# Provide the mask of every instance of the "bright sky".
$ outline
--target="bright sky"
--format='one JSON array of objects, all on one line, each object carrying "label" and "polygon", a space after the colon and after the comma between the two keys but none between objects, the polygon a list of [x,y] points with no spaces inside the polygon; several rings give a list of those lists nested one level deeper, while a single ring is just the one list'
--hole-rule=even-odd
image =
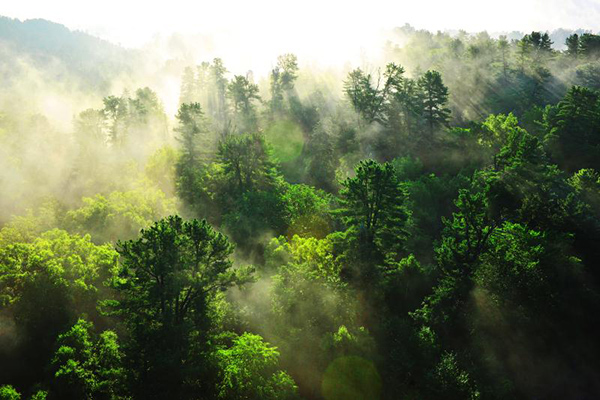
[{"label": "bright sky", "polygon": [[293,2],[284,0],[172,0],[168,1],[112,0],[9,0],[0,5],[0,15],[21,19],[42,18],[61,23],[72,29],[82,30],[128,47],[138,47],[149,41],[156,33],[164,37],[174,32],[212,34],[215,49],[228,48],[227,55],[235,51],[238,59],[269,57],[286,52],[294,52],[302,59],[303,54],[328,65],[331,60],[356,60],[358,54],[370,54],[373,50],[373,44],[383,30],[408,23],[415,27],[432,30],[463,29],[472,32],[485,30],[489,32],[510,31],[552,30],[558,28],[581,28],[600,31],[600,0],[413,0],[298,0]]},{"label": "bright sky", "polygon": [[498,31],[567,28],[600,29],[600,0],[501,0],[497,1],[477,0],[418,0],[412,1],[390,0],[301,0],[294,2],[278,0],[232,0],[194,1],[174,0],[166,1],[112,0],[93,1],[71,0],[9,0],[0,6],[0,14],[20,19],[43,18],[62,23],[70,27],[98,33],[127,45],[139,45],[157,32],[166,32],[176,30],[190,32],[229,29],[264,33],[271,32],[274,37],[287,37],[314,40],[323,30],[331,30],[332,35],[340,31],[348,32],[402,25],[406,22],[417,27],[433,30],[454,29]]}]

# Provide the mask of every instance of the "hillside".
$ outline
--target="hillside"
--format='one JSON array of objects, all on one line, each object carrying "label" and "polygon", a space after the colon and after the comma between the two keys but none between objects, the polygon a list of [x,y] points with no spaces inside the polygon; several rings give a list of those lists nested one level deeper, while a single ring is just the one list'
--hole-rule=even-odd
[{"label": "hillside", "polygon": [[42,19],[27,20],[23,21],[0,16],[0,55],[3,61],[0,66],[3,79],[0,82],[4,86],[21,78],[30,66],[41,72],[48,79],[64,82],[75,83],[83,89],[102,92],[106,90],[111,80],[120,75],[131,71],[131,66],[139,55],[137,51],[128,50],[83,32],[72,31],[63,25]]}]

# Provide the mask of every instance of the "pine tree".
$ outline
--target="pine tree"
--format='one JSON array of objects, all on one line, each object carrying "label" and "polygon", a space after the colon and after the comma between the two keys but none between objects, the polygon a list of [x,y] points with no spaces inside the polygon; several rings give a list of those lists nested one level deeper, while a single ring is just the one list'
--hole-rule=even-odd
[{"label": "pine tree", "polygon": [[435,129],[439,126],[446,126],[450,115],[450,110],[445,107],[448,101],[448,89],[443,83],[440,72],[429,70],[419,79],[418,84],[423,94],[423,116],[429,128],[429,134],[432,138]]}]

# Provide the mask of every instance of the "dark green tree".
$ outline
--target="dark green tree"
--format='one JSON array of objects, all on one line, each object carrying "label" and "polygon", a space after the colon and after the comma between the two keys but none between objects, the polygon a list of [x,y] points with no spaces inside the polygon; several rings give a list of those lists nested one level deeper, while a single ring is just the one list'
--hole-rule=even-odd
[{"label": "dark green tree", "polygon": [[200,103],[183,103],[180,107],[176,116],[179,124],[175,131],[179,135],[178,139],[182,146],[182,152],[187,162],[193,163],[199,160],[203,150],[206,151],[206,149],[201,149],[201,145],[200,141],[202,133],[206,133],[204,114]]},{"label": "dark green tree", "polygon": [[225,193],[241,195],[249,191],[261,190],[265,191],[272,190],[277,185],[278,181],[277,166],[273,160],[272,151],[263,135],[255,133],[256,134],[236,135],[228,135],[219,143],[218,160],[222,165],[226,184]]},{"label": "dark green tree", "polygon": [[176,117],[179,123],[175,130],[179,134],[177,138],[181,145],[181,153],[175,165],[175,173],[176,177],[175,184],[177,193],[187,206],[191,208],[197,216],[206,216],[206,211],[210,209],[210,196],[207,190],[206,173],[206,163],[212,158],[215,151],[215,142],[207,131],[205,118],[200,103],[194,103],[188,104],[184,103],[180,107]]},{"label": "dark green tree", "polygon": [[585,33],[580,36],[580,47],[581,53],[587,57],[593,58],[597,58],[600,54],[600,35],[597,35],[589,33]]},{"label": "dark green tree", "polygon": [[241,285],[250,279],[251,268],[234,268],[229,258],[234,248],[223,234],[215,232],[207,222],[198,220],[184,221],[179,216],[172,216],[157,222],[151,227],[142,231],[139,239],[118,243],[118,250],[122,259],[122,267],[119,280],[115,281],[115,288],[122,294],[114,305],[116,312],[124,317],[130,338],[127,344],[127,352],[132,385],[135,395],[145,398],[194,398],[201,392],[209,399],[213,387],[210,382],[211,377],[209,333],[210,323],[207,305],[213,295],[234,285]]},{"label": "dark green tree", "polygon": [[565,43],[567,47],[567,52],[570,56],[577,59],[580,53],[580,40],[579,35],[575,33],[567,37]]},{"label": "dark green tree", "polygon": [[259,234],[269,230],[278,234],[283,234],[287,224],[287,217],[283,193],[283,181],[278,171],[278,167],[273,158],[271,149],[263,136],[259,134],[247,134],[245,135],[229,135],[222,140],[219,146],[218,161],[222,168],[223,174],[219,190],[218,197],[224,211],[224,223],[228,232],[238,244],[250,244],[258,238]]},{"label": "dark green tree", "polygon": [[369,124],[375,121],[382,123],[385,121],[385,109],[392,95],[398,91],[403,79],[404,68],[402,66],[392,63],[386,65],[384,73],[379,72],[376,83],[370,73],[366,74],[359,68],[350,72],[347,79],[344,83],[344,90],[352,105],[356,112],[362,116],[365,120]]},{"label": "dark green tree", "polygon": [[450,110],[446,107],[448,100],[448,89],[444,84],[440,73],[436,71],[427,71],[418,81],[419,88],[421,89],[423,98],[423,116],[429,129],[429,134],[432,138],[436,128],[440,126],[447,126],[450,113]]},{"label": "dark green tree", "polygon": [[373,264],[383,264],[386,259],[396,259],[403,250],[403,244],[406,239],[407,227],[409,215],[405,205],[406,194],[398,182],[393,166],[388,163],[380,164],[372,160],[362,160],[355,168],[355,177],[346,179],[341,184],[339,213],[350,230],[349,232],[356,243],[356,250],[359,258]]},{"label": "dark green tree", "polygon": [[600,106],[598,92],[582,87],[572,87],[565,96],[555,107],[551,107],[546,110],[546,134],[545,141],[552,157],[561,167],[570,172],[574,172],[582,168],[600,168],[599,157],[600,153]]},{"label": "dark green tree", "polygon": [[533,67],[547,60],[553,53],[552,45],[553,43],[550,39],[548,33],[543,33],[534,31],[530,34],[526,34],[521,40],[522,48],[527,49],[527,54],[534,63]]}]

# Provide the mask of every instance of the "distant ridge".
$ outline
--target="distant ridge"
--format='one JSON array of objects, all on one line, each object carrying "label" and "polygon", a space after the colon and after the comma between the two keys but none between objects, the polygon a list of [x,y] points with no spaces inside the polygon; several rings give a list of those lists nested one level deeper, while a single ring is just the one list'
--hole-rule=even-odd
[{"label": "distant ridge", "polygon": [[7,78],[11,78],[11,68],[19,69],[15,59],[19,58],[31,63],[35,68],[49,75],[49,79],[66,80],[78,79],[78,84],[88,90],[95,90],[102,91],[106,89],[111,79],[120,74],[129,72],[138,56],[138,51],[126,49],[102,39],[80,31],[72,31],[63,25],[42,19],[33,19],[22,21],[0,16],[0,69]]}]

